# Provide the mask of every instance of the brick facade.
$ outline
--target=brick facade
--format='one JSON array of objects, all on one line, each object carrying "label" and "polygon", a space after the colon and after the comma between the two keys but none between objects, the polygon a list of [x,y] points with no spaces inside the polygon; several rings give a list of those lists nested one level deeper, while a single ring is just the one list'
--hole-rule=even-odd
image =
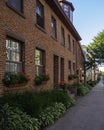
[{"label": "brick facade", "polygon": [[[7,2],[3,0],[0,0],[0,92],[3,92],[5,87],[3,86],[2,81],[4,77],[5,72],[6,68],[6,55],[5,51],[6,45],[6,38],[7,36],[13,38],[22,42],[23,43],[24,51],[23,50],[24,59],[23,57],[24,69],[25,73],[30,77],[30,80],[26,88],[30,89],[42,89],[44,90],[49,89],[53,89],[54,87],[54,56],[55,54],[58,58],[58,84],[60,81],[60,65],[62,57],[64,60],[64,78],[65,82],[68,82],[68,61],[71,61],[71,65],[72,65],[74,61],[75,64],[75,73],[76,73],[78,69],[81,76],[81,72],[84,68],[83,61],[84,61],[84,57],[81,48],[79,44],[79,40],[81,40],[80,36],[79,35],[72,24],[67,18],[65,19],[69,21],[64,23],[64,21],[61,16],[65,17],[65,15],[61,7],[58,2],[59,1],[40,0],[40,1],[44,7],[44,29],[40,27],[36,24],[36,0],[32,0],[28,1],[27,0],[23,0],[23,13],[19,13],[9,6]],[[40,86],[38,86],[34,85],[35,73],[36,73],[35,66],[35,52],[36,48],[38,48],[45,51],[46,55],[45,71],[50,75],[50,79],[47,83]],[[57,29],[57,39],[52,38],[51,33],[51,20],[53,16],[56,20]],[[63,27],[65,32],[65,46],[61,45],[61,27]],[[71,43],[71,49],[72,50],[68,49],[68,34],[70,35]],[[62,14],[58,16],[56,12],[57,9],[58,9],[61,14],[62,12]],[[54,5],[54,4],[58,7],[55,9]],[[72,44],[74,39],[74,47]],[[67,28],[71,26],[71,29]],[[74,70],[72,68],[72,74]],[[53,9],[52,7],[51,5],[53,5]]]}]

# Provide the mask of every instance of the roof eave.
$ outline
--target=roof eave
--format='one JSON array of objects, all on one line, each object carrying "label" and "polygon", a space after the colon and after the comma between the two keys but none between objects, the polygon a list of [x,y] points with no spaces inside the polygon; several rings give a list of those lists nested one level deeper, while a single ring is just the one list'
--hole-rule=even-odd
[{"label": "roof eave", "polygon": [[70,20],[66,15],[62,8],[57,0],[46,0],[47,3],[55,13],[66,26],[70,31],[76,39],[78,41],[82,40],[79,34]]}]

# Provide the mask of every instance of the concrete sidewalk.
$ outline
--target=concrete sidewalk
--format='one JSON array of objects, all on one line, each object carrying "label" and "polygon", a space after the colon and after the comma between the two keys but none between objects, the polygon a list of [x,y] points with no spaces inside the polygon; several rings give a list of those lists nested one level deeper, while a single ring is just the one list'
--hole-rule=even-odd
[{"label": "concrete sidewalk", "polygon": [[86,96],[79,99],[78,100],[75,106],[74,106],[70,108],[69,109],[62,118],[58,120],[55,124],[45,129],[46,130],[104,130],[104,86],[102,78],[101,81],[92,89],[90,93],[86,95]]}]

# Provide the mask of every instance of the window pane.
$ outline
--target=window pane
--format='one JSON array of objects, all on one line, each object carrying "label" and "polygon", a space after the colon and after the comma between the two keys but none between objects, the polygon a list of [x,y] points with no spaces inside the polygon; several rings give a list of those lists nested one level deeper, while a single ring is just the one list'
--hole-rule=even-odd
[{"label": "window pane", "polygon": [[68,35],[68,47],[71,51],[71,46],[70,35]]},{"label": "window pane", "polygon": [[41,55],[39,50],[36,50],[35,59],[35,64],[37,65],[41,65]]},{"label": "window pane", "polygon": [[10,63],[10,72],[15,72],[14,69],[14,63]]},{"label": "window pane", "polygon": [[6,62],[6,71],[10,71],[10,66],[9,62]]},{"label": "window pane", "polygon": [[55,39],[56,37],[56,20],[52,17],[51,25],[52,31],[52,35]]},{"label": "window pane", "polygon": [[65,29],[61,28],[61,42],[63,46],[65,43],[65,37],[64,30]]},{"label": "window pane", "polygon": [[44,9],[43,5],[38,1],[40,0],[37,0],[36,11],[36,22],[40,27],[44,28]]},{"label": "window pane", "polygon": [[21,53],[21,43],[15,41],[11,39],[12,40],[7,39],[6,42],[6,71],[15,72],[23,71],[22,70],[22,64],[21,59],[22,61],[21,56],[22,58]]},{"label": "window pane", "polygon": [[36,49],[35,54],[35,65],[36,75],[41,75],[45,73],[45,52],[41,50]]},{"label": "window pane", "polygon": [[22,0],[8,0],[8,3],[12,6],[17,10],[21,12],[22,12]]},{"label": "window pane", "polygon": [[10,60],[10,50],[6,50],[6,60]]},{"label": "window pane", "polygon": [[10,49],[10,40],[6,40],[6,49]]},{"label": "window pane", "polygon": [[19,52],[18,54],[17,52],[15,55],[15,61],[21,61],[20,56]]}]

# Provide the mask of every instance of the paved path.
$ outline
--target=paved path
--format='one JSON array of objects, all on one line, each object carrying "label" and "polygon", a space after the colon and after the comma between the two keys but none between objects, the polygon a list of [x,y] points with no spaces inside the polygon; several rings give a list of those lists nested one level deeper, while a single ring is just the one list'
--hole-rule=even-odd
[{"label": "paved path", "polygon": [[47,128],[46,130],[104,130],[104,86],[102,82],[103,82],[102,78],[98,85],[95,86],[91,91],[91,92],[84,97],[79,99],[78,100],[75,106],[71,107],[62,118],[58,120],[55,124]]}]

